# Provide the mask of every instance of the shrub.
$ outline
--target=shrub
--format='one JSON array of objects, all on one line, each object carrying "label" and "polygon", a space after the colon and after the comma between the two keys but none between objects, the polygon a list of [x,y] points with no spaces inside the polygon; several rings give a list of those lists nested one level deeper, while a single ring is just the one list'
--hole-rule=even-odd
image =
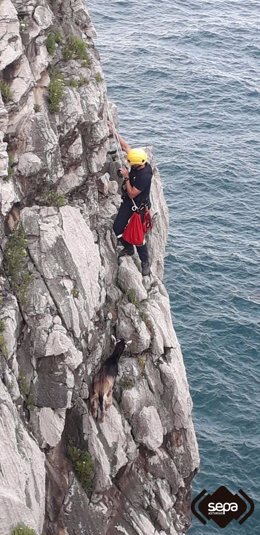
[{"label": "shrub", "polygon": [[18,382],[20,390],[21,395],[26,398],[29,396],[30,388],[27,383],[26,380],[25,376],[22,374],[20,374],[18,380]]},{"label": "shrub", "polygon": [[103,80],[103,79],[100,73],[98,72],[95,77],[97,83],[101,83]]},{"label": "shrub", "polygon": [[69,445],[68,450],[68,456],[71,462],[76,476],[86,493],[90,493],[93,488],[94,468],[94,464],[89,453],[78,448],[72,445]]},{"label": "shrub", "polygon": [[65,61],[68,61],[72,59],[78,59],[83,60],[88,62],[89,60],[89,56],[87,50],[87,43],[83,41],[80,37],[76,36],[70,36],[67,40],[66,44],[63,48],[63,57]]},{"label": "shrub", "polygon": [[147,313],[143,310],[140,311],[140,316],[142,320],[145,324],[148,329],[152,335],[155,335],[154,327],[151,320],[150,319]]},{"label": "shrub", "polygon": [[8,152],[8,172],[7,176],[4,177],[4,181],[9,181],[12,177],[14,173],[14,157],[12,153],[10,152]]},{"label": "shrub", "polygon": [[71,292],[71,293],[74,298],[78,298],[79,296],[79,290],[75,287],[74,287]]},{"label": "shrub", "polygon": [[139,355],[138,358],[138,364],[141,370],[141,374],[143,375],[145,370],[146,359],[145,356],[141,355]]},{"label": "shrub", "polygon": [[33,397],[31,393],[30,392],[30,387],[27,382],[25,376],[22,374],[20,374],[18,380],[18,381],[20,392],[25,401],[25,403],[28,409],[33,409],[34,407],[35,406]]},{"label": "shrub", "polygon": [[34,529],[32,529],[22,524],[20,524],[15,527],[15,528],[12,529],[11,534],[12,535],[37,535]]},{"label": "shrub", "polygon": [[123,390],[129,390],[134,387],[135,383],[136,382],[132,379],[128,377],[122,377],[120,380],[120,385]]},{"label": "shrub", "polygon": [[58,44],[62,42],[62,37],[60,33],[58,32],[54,32],[56,33],[50,33],[47,38],[46,43],[46,47],[49,54],[49,55],[53,56],[55,54],[56,48],[56,44]]},{"label": "shrub", "polygon": [[28,28],[28,24],[26,20],[22,19],[20,22],[20,31],[23,32],[27,30]]},{"label": "shrub", "polygon": [[57,70],[55,70],[50,74],[49,95],[49,108],[52,113],[58,113],[60,109],[60,104],[62,100],[64,91],[64,78],[61,72]]},{"label": "shrub", "polygon": [[135,306],[139,312],[140,317],[147,327],[153,336],[155,334],[153,325],[144,307],[140,301],[138,299],[136,293],[134,289],[131,288],[127,290],[126,295],[129,301],[130,302],[135,305]]},{"label": "shrub", "polygon": [[81,76],[78,82],[78,87],[82,87],[84,85],[88,84],[88,80],[86,78],[82,77]]},{"label": "shrub", "polygon": [[11,236],[5,250],[5,261],[8,277],[15,278],[22,268],[24,264],[24,261],[27,255],[26,249],[27,245],[27,241],[24,230],[21,225]]},{"label": "shrub", "polygon": [[46,46],[48,53],[50,56],[54,56],[56,48],[56,42],[53,33],[49,33],[49,34],[46,40]]},{"label": "shrub", "polygon": [[140,310],[140,316],[142,320],[142,322],[143,320],[145,324],[150,321],[149,318],[149,317],[146,311],[144,310]]},{"label": "shrub", "polygon": [[82,77],[81,76],[79,80],[75,79],[71,79],[66,82],[65,82],[67,86],[75,88],[77,88],[77,89],[88,83],[88,80],[86,78]]},{"label": "shrub", "polygon": [[21,226],[15,230],[10,237],[4,252],[4,263],[7,274],[11,278],[11,283],[21,304],[25,305],[27,301],[28,288],[31,280],[31,274],[26,270],[27,250],[27,241],[24,230]]},{"label": "shrub", "polygon": [[8,83],[3,81],[0,81],[0,89],[2,96],[3,102],[6,103],[12,100],[12,91]]},{"label": "shrub", "polygon": [[64,196],[59,194],[56,192],[50,192],[47,196],[45,200],[45,202],[47,206],[52,206],[61,207],[65,205],[65,198]]},{"label": "shrub", "polygon": [[91,66],[92,62],[90,57],[87,58],[89,59],[82,61],[81,66],[82,64],[82,68],[83,67],[89,68]]},{"label": "shrub", "polygon": [[73,88],[78,88],[78,81],[75,79],[70,79],[67,83],[66,81],[66,85]]},{"label": "shrub", "polygon": [[63,38],[62,37],[61,33],[57,31],[55,33],[54,31],[54,36],[56,44],[58,44],[62,43]]},{"label": "shrub", "polygon": [[2,353],[3,356],[6,356],[7,351],[6,348],[6,344],[4,336],[4,332],[5,328],[4,321],[2,320],[0,320],[0,354]]},{"label": "shrub", "polygon": [[37,114],[40,110],[41,109],[39,104],[35,104],[34,107],[35,114],[36,112]]},{"label": "shrub", "polygon": [[28,295],[28,290],[32,279],[32,275],[29,272],[21,274],[19,284],[16,290],[17,297],[19,302],[23,305],[27,305]]},{"label": "shrub", "polygon": [[131,288],[127,290],[126,295],[130,303],[134,304],[137,308],[138,307],[140,306],[140,302],[137,297],[136,293],[134,289]]}]

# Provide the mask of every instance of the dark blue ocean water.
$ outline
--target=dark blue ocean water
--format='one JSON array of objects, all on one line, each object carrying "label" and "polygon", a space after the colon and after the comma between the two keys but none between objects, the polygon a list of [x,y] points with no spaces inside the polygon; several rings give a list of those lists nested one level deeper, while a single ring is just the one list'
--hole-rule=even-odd
[{"label": "dark blue ocean water", "polygon": [[[260,0],[113,0],[92,0],[88,3],[98,34],[97,43],[106,75],[109,96],[118,106],[121,127],[120,131],[132,145],[153,145],[161,173],[170,214],[170,229],[167,252],[165,281],[170,295],[175,328],[182,347],[194,405],[194,418],[201,456],[201,470],[194,483],[194,496],[204,488],[211,492],[224,484],[234,492],[241,488],[255,500],[256,510],[253,516],[241,526],[234,521],[224,531],[225,535],[260,535],[260,375],[259,371],[260,269],[259,265],[260,249],[259,237],[260,179]],[[205,527],[194,518],[190,534],[207,535],[223,531],[211,522]]]}]

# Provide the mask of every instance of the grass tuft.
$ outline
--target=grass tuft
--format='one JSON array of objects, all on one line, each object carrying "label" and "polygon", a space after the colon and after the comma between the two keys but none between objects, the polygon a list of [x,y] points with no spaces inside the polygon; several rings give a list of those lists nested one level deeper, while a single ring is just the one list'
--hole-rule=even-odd
[{"label": "grass tuft", "polygon": [[88,80],[86,78],[82,77],[81,76],[78,80],[76,79],[71,79],[65,82],[66,85],[70,87],[76,88],[77,89],[83,86],[84,85],[88,84]]},{"label": "grass tuft", "polygon": [[100,73],[98,72],[95,76],[96,81],[97,83],[101,83],[103,80],[103,79]]},{"label": "grass tuft", "polygon": [[27,382],[25,376],[22,374],[20,374],[18,379],[18,383],[20,391],[20,392],[25,401],[27,408],[32,410],[35,406],[35,405],[32,394],[30,392],[30,387]]},{"label": "grass tuft", "polygon": [[49,108],[52,114],[53,113],[58,113],[60,110],[60,105],[63,97],[64,91],[64,79],[63,75],[60,71],[56,70],[53,70],[50,75],[49,94]]},{"label": "grass tuft", "polygon": [[17,526],[12,529],[11,534],[12,535],[37,535],[34,529],[30,528],[29,527],[22,524],[18,524]]},{"label": "grass tuft", "polygon": [[28,384],[27,383],[25,376],[22,374],[20,374],[18,380],[19,387],[21,395],[25,398],[27,398],[28,397],[30,392],[30,388]]},{"label": "grass tuft", "polygon": [[4,320],[1,319],[0,322],[0,354],[2,354],[5,358],[7,355],[6,343],[5,340],[4,335],[5,327]]},{"label": "grass tuft", "polygon": [[145,370],[146,359],[145,356],[141,355],[139,355],[137,361],[138,359],[138,364],[141,370],[141,374],[143,375]]},{"label": "grass tuft", "polygon": [[60,33],[59,32],[55,32],[49,34],[46,41],[46,47],[49,54],[49,55],[54,56],[56,49],[56,45],[60,44],[62,41],[62,37]]},{"label": "grass tuft", "polygon": [[12,91],[8,83],[3,81],[0,81],[0,89],[2,96],[3,102],[5,103],[9,103],[7,102],[11,101],[13,96]]},{"label": "grass tuft", "polygon": [[133,388],[135,384],[135,381],[132,379],[128,377],[123,376],[120,380],[119,383],[122,389],[125,390],[129,390]]},{"label": "grass tuft", "polygon": [[10,152],[8,152],[8,172],[7,176],[6,176],[2,179],[7,182],[11,179],[14,173],[14,155]]},{"label": "grass tuft", "polygon": [[88,59],[81,62],[82,67],[89,68],[90,68],[90,67],[92,63],[92,61],[90,57],[88,57]]},{"label": "grass tuft", "polygon": [[68,61],[73,59],[77,59],[82,60],[88,63],[89,63],[90,60],[89,55],[87,49],[87,43],[80,38],[80,37],[71,35],[67,40],[66,43],[63,48],[63,57],[65,61]]},{"label": "grass tuft", "polygon": [[82,451],[82,450],[72,445],[69,445],[68,450],[68,456],[71,462],[76,476],[86,493],[91,493],[93,489],[94,468],[94,464],[91,458],[90,453],[86,451]]},{"label": "grass tuft", "polygon": [[136,293],[134,289],[131,288],[127,290],[126,295],[130,303],[134,304],[135,306],[139,308],[141,303],[140,302],[137,297]]},{"label": "grass tuft", "polygon": [[11,236],[5,250],[5,261],[6,265],[7,273],[11,278],[15,278],[22,268],[24,263],[24,261],[27,255],[26,249],[27,245],[27,241],[26,236],[24,230],[21,225]]},{"label": "grass tuft", "polygon": [[138,299],[136,293],[134,289],[131,288],[127,290],[126,295],[130,303],[134,304],[137,309],[139,313],[140,317],[147,327],[148,329],[151,333],[153,335],[155,334],[154,329],[154,328],[150,319],[142,304]]},{"label": "grass tuft", "polygon": [[26,265],[28,256],[27,253],[27,239],[23,227],[21,226],[15,230],[10,237],[4,252],[4,264],[7,275],[11,280],[11,284],[15,291],[17,298],[23,306],[27,303],[28,295],[28,290],[31,280],[31,274],[27,272]]},{"label": "grass tuft", "polygon": [[77,287],[74,287],[71,292],[71,293],[74,298],[78,298],[79,296],[79,291]]},{"label": "grass tuft", "polygon": [[50,192],[46,197],[45,202],[47,206],[55,206],[60,208],[61,207],[65,205],[65,198],[64,196],[59,194],[56,192]]}]

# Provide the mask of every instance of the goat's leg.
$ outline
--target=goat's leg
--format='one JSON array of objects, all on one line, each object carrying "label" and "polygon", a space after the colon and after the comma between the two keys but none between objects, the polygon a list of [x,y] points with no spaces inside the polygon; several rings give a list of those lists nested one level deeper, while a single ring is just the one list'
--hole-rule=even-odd
[{"label": "goat's leg", "polygon": [[107,411],[112,404],[112,388],[111,388],[108,393],[107,396],[105,406],[105,410]]},{"label": "goat's leg", "polygon": [[98,393],[93,393],[90,397],[90,403],[91,411],[93,418],[97,419],[98,415],[98,400],[99,396]]},{"label": "goat's leg", "polygon": [[102,395],[102,403],[100,405],[100,419],[99,417],[100,422],[104,422],[105,418],[106,408],[106,395],[104,392]]}]

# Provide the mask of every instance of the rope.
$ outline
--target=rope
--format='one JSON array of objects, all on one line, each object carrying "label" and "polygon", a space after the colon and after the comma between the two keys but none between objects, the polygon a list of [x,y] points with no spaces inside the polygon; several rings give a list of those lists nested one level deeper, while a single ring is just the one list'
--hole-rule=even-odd
[{"label": "rope", "polygon": [[113,117],[108,104],[107,109],[109,121],[112,127],[112,134],[114,138],[116,149],[117,156],[119,161],[120,161],[122,167],[125,166],[125,160],[117,132],[115,126]]}]

